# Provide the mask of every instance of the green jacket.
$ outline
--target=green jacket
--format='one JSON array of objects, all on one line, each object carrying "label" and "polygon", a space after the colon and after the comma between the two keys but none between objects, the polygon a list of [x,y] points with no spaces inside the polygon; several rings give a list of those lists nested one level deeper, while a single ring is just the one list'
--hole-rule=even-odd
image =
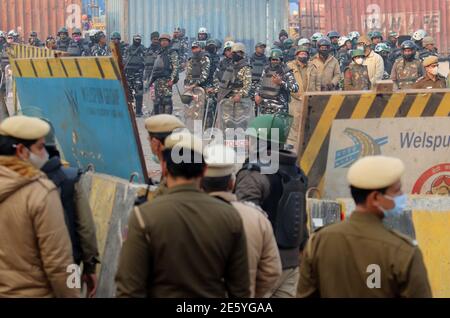
[{"label": "green jacket", "polygon": [[243,224],[239,214],[230,204],[203,193],[192,184],[168,189],[163,195],[135,210],[130,217],[128,235],[122,249],[116,280],[118,297],[191,298],[250,297],[250,286],[246,240]]}]

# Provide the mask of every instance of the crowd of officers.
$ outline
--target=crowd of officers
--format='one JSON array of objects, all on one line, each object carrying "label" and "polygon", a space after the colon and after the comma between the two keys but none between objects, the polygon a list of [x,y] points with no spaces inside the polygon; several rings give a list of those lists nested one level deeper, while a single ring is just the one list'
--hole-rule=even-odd
[{"label": "crowd of officers", "polygon": [[[380,156],[368,157],[358,160],[348,171],[348,182],[357,207],[348,220],[319,229],[310,236],[306,212],[307,179],[297,165],[297,155],[284,147],[287,138],[284,120],[277,115],[260,115],[250,123],[249,150],[257,159],[238,166],[234,149],[221,144],[204,144],[202,140],[183,129],[185,125],[175,116],[164,114],[150,117],[145,123],[151,148],[161,165],[163,179],[157,191],[140,199],[129,217],[128,229],[123,232],[123,244],[115,279],[117,297],[196,298],[206,297],[223,298],[271,297],[276,298],[315,297],[432,297],[431,291],[421,251],[412,239],[384,226],[383,218],[401,215],[406,203],[406,196],[402,190],[401,179],[406,167],[399,159]],[[96,268],[99,261],[95,228],[88,197],[80,183],[81,171],[63,165],[55,146],[51,123],[38,118],[16,116],[5,119],[0,125],[0,297],[80,297],[80,289],[75,282],[79,274],[87,285],[88,297],[95,297],[97,288]],[[276,172],[265,174],[263,169],[267,163],[262,154],[268,151],[276,157],[280,166]],[[83,272],[71,269],[72,263],[82,265]]]}]

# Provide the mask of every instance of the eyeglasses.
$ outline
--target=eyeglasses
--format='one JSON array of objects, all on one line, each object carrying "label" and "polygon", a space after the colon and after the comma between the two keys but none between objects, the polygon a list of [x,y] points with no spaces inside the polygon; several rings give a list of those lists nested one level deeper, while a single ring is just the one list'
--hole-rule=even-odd
[{"label": "eyeglasses", "polygon": [[429,65],[428,67],[433,68],[435,68],[439,66],[439,64],[431,64],[433,65]]}]

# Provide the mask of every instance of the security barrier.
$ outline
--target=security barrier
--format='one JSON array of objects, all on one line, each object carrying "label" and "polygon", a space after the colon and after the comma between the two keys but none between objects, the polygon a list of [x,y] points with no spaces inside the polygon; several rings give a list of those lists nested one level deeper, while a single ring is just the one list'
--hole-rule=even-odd
[{"label": "security barrier", "polygon": [[410,90],[400,91],[390,94],[377,94],[373,92],[345,92],[311,93],[306,94],[300,131],[299,150],[301,167],[308,176],[310,186],[323,189],[329,146],[331,128],[334,120],[343,119],[388,118],[443,117],[448,117],[450,113],[450,90],[446,89]]},{"label": "security barrier", "polygon": [[66,54],[66,52],[51,50],[46,48],[27,45],[21,44],[13,44],[13,46],[9,51],[8,49],[8,54],[10,59],[35,58],[44,58],[60,56]]},{"label": "security barrier", "polygon": [[93,173],[87,173],[82,176],[80,183],[83,190],[89,194],[89,199],[94,218],[101,263],[99,270],[99,284],[97,294],[97,298],[107,298],[114,297],[115,293],[115,275],[117,271],[119,258],[122,245],[127,233],[128,219],[131,212],[133,210],[135,201],[140,190],[143,186],[131,184],[125,180],[105,175]]},{"label": "security barrier", "polygon": [[[389,217],[384,220],[385,226],[398,231],[409,236],[416,241],[422,252],[434,298],[446,298],[450,297],[450,217],[450,197],[442,196],[409,196],[408,207],[399,217]],[[335,210],[328,210],[333,201],[328,201],[320,202],[320,200],[314,203],[317,208],[322,210],[313,212],[317,215],[325,216],[330,215],[329,217],[323,217],[324,220],[331,220],[335,219]],[[348,218],[355,209],[355,205],[352,199],[338,199],[334,203],[340,206],[342,213]],[[331,223],[323,222],[324,226]]]}]

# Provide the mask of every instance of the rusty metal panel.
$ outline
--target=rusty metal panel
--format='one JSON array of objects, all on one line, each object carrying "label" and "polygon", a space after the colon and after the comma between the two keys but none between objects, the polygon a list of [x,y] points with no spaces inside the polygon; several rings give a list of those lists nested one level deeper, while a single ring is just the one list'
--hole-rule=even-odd
[{"label": "rusty metal panel", "polygon": [[449,44],[450,30],[450,22],[449,18],[450,6],[450,0],[412,0],[408,1],[398,0],[300,0],[300,16],[303,36],[309,36],[316,32],[326,33],[331,30],[335,30],[343,34],[347,34],[352,31],[357,31],[363,34],[373,30],[381,31],[385,36],[390,31],[396,31],[403,35],[410,35],[418,29],[424,29],[433,37],[440,52],[448,52],[450,48]]},{"label": "rusty metal panel", "polygon": [[0,30],[8,31],[15,28],[19,33],[24,41],[28,40],[29,32],[34,31],[38,32],[40,39],[43,40],[49,35],[55,36],[60,27],[65,26],[71,29],[75,27],[81,28],[81,21],[82,5],[81,0],[0,0]]}]

